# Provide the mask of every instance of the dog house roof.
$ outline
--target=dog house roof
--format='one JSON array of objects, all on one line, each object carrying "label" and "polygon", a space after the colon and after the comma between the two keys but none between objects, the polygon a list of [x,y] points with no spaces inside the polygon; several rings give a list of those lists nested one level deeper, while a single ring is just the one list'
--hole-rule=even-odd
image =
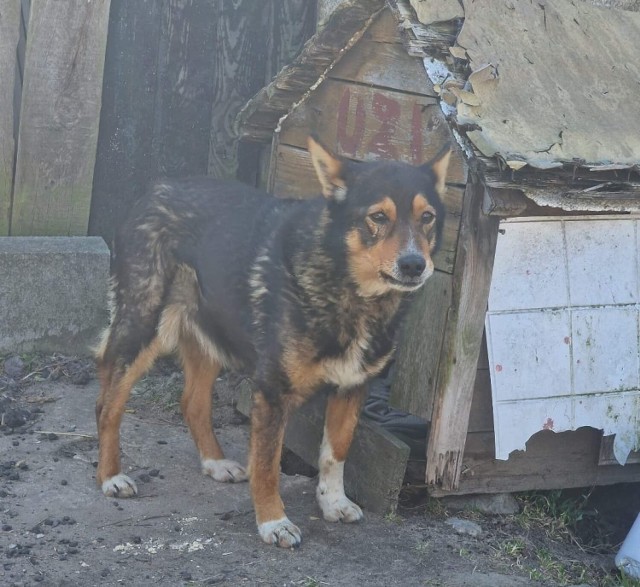
[{"label": "dog house roof", "polygon": [[[269,140],[280,119],[321,82],[324,76],[359,39],[380,10],[388,5],[396,18],[408,53],[422,58],[456,136],[470,159],[479,160],[488,186],[519,189],[539,204],[584,209],[640,210],[640,101],[636,99],[640,84],[640,64],[635,53],[640,32],[640,14],[563,0],[503,0],[488,3],[463,0],[347,0],[336,10],[324,28],[309,40],[300,56],[249,102],[238,118],[241,137],[256,140]],[[575,186],[576,170],[594,179]]]}]

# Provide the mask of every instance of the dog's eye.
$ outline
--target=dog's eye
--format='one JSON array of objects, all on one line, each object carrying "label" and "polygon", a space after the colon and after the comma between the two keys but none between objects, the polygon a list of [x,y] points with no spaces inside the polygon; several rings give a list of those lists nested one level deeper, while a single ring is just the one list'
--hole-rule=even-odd
[{"label": "dog's eye", "polygon": [[373,213],[369,215],[369,218],[373,221],[378,224],[383,224],[387,223],[389,219],[388,218],[386,214],[383,212],[379,211]]},{"label": "dog's eye", "polygon": [[423,223],[426,224],[430,223],[435,217],[435,215],[428,211],[423,212],[423,213],[421,218]]}]

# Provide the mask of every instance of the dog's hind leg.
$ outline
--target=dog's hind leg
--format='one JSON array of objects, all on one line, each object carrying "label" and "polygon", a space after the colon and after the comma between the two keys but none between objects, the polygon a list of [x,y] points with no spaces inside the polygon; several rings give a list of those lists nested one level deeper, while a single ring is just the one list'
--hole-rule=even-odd
[{"label": "dog's hind leg", "polygon": [[[104,494],[110,497],[129,497],[137,494],[137,488],[134,481],[121,472],[120,457],[120,426],[126,403],[133,385],[152,365],[161,350],[158,339],[154,339],[142,349],[132,361],[125,365],[120,361],[105,360],[104,356],[99,359],[99,371],[101,382],[101,391],[96,406],[96,416],[99,440],[99,460],[96,478]],[[111,350],[107,342],[106,355]]]},{"label": "dog's hind leg", "polygon": [[286,399],[281,398],[273,403],[269,402],[261,392],[256,392],[253,405],[249,463],[251,490],[259,533],[264,542],[286,548],[294,548],[299,546],[302,540],[301,531],[286,517],[279,490],[280,463],[287,412]]},{"label": "dog's hind leg", "polygon": [[325,417],[324,434],[319,457],[319,481],[316,493],[316,497],[323,514],[324,520],[333,521],[353,522],[361,519],[363,515],[360,507],[347,498],[344,492],[343,478],[344,464],[358,420],[362,403],[366,394],[366,388],[363,386],[344,395],[337,393],[330,394],[328,399]]},{"label": "dog's hind leg", "polygon": [[239,463],[224,458],[223,452],[212,428],[212,388],[221,368],[220,364],[204,353],[196,340],[186,335],[180,341],[180,352],[184,368],[185,384],[181,402],[182,411],[200,455],[203,473],[218,481],[225,482],[238,482],[247,480],[246,470]]}]

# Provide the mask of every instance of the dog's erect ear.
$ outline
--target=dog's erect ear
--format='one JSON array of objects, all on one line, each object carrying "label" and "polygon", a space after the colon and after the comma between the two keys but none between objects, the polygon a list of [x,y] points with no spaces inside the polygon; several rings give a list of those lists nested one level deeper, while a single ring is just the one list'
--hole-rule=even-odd
[{"label": "dog's erect ear", "polygon": [[438,194],[442,195],[445,190],[446,177],[452,151],[451,146],[447,143],[441,150],[432,160],[424,164],[422,167],[431,171],[435,177],[435,187]]},{"label": "dog's erect ear", "polygon": [[346,196],[346,184],[342,176],[344,169],[344,162],[341,158],[334,155],[325,147],[321,144],[316,136],[309,136],[307,141],[309,150],[316,173],[322,187],[323,194],[326,198],[338,201],[343,201]]}]

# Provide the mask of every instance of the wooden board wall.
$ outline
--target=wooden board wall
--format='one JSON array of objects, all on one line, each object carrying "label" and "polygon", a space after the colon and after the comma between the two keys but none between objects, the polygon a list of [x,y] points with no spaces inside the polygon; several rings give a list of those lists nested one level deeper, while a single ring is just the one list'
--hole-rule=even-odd
[{"label": "wooden board wall", "polygon": [[253,145],[238,145],[232,127],[239,108],[286,63],[292,59],[315,30],[315,2],[307,0],[211,0],[112,0],[100,133],[89,234],[101,235],[109,242],[130,206],[143,192],[149,181],[160,176],[176,177],[209,174],[219,177],[234,177],[254,184],[258,171],[258,152]]},{"label": "wooden board wall", "polygon": [[29,20],[15,171],[13,203],[10,235],[85,235],[87,231],[102,89],[102,78],[110,0],[96,0],[78,3],[71,0],[41,0],[32,3]]},{"label": "wooden board wall", "polygon": [[21,21],[21,5],[20,0],[0,0],[0,81],[0,146],[0,236],[7,235],[9,231],[10,212],[12,196],[13,175],[15,150],[14,127],[15,120],[14,93],[15,85],[20,82],[16,78],[17,67],[16,54],[20,33]]}]

